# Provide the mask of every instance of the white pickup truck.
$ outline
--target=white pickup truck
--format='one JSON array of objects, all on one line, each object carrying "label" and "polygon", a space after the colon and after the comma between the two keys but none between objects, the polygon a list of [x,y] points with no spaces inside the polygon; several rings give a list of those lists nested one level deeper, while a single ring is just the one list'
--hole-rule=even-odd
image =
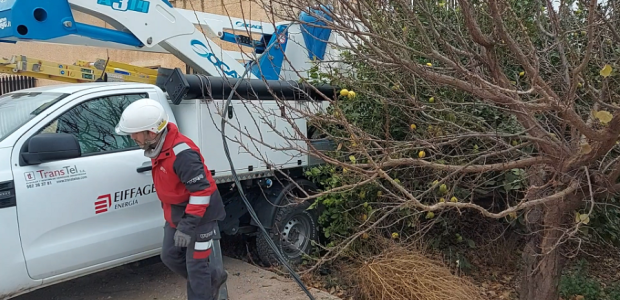
[{"label": "white pickup truck", "polygon": [[[130,138],[114,135],[114,129],[124,108],[133,101],[146,97],[157,100],[165,107],[174,123],[200,147],[225,201],[227,218],[218,225],[223,234],[251,234],[256,231],[256,223],[252,221],[231,177],[230,166],[224,153],[220,129],[221,118],[216,112],[228,96],[231,87],[219,77],[211,77],[210,88],[211,100],[187,99],[191,94],[174,104],[158,85],[104,82],[47,86],[21,90],[0,96],[0,299],[7,299],[32,290],[131,262],[158,255],[162,241],[164,220],[160,203],[156,195],[150,171],[150,161]],[[279,182],[272,167],[248,153],[242,153],[238,144],[229,140],[229,147],[236,170],[255,211],[284,256],[291,261],[299,261],[302,253],[310,250],[312,240],[318,236],[316,211],[306,209],[310,203],[280,207],[286,200],[288,191],[299,192],[297,185],[309,191],[316,187],[303,177],[303,167],[319,162],[310,156],[273,150],[259,145],[262,154],[281,170],[286,171],[296,180]],[[233,100],[228,116],[231,122],[255,136],[260,132],[267,144],[288,143],[245,107],[249,101]],[[239,94],[262,99],[260,106],[280,113],[275,101],[267,100],[271,96],[259,80],[238,89]],[[275,262],[275,256],[260,234],[257,239],[258,252],[266,264]],[[291,100],[291,105],[322,106],[311,101]],[[277,126],[285,133],[290,124],[274,117]],[[240,137],[239,132],[227,125],[226,132],[229,138]],[[305,119],[295,121],[301,130],[307,130]],[[241,136],[252,147],[258,145]],[[296,141],[302,147],[306,147],[304,141]]]}]

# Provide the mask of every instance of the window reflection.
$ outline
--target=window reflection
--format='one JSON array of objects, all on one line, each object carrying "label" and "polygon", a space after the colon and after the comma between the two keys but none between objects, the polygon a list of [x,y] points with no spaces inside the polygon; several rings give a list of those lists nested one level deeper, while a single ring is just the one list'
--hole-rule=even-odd
[{"label": "window reflection", "polygon": [[110,96],[94,99],[83,103],[73,108],[48,125],[42,132],[68,133],[74,135],[78,139],[81,149],[83,155],[88,154],[134,148],[138,145],[128,136],[122,136],[115,134],[115,127],[120,119],[121,114],[128,105],[137,100],[144,98],[148,98],[148,94],[137,94]]}]

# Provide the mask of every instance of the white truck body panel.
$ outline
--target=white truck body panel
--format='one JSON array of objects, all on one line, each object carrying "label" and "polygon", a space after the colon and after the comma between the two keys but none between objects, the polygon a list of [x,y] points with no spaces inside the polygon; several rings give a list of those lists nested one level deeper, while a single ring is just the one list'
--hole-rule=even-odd
[{"label": "white truck body panel", "polygon": [[[83,116],[86,109],[80,114],[71,114],[74,110],[111,96],[134,95],[133,101],[147,95],[162,102],[171,114],[163,93],[155,86],[130,83],[95,83],[34,88],[27,91],[72,93],[23,125],[2,141],[0,152],[0,183],[13,180],[18,206],[0,209],[0,237],[2,241],[0,248],[0,278],[4,279],[0,286],[0,298],[10,295],[14,296],[27,290],[70,279],[158,254],[163,236],[162,228],[164,221],[160,203],[156,196],[150,172],[138,173],[135,169],[148,160],[140,149],[115,152],[104,152],[88,156],[28,166],[20,166],[19,154],[26,139],[52,125],[58,127],[60,117],[70,121],[70,117]],[[98,113],[106,113],[100,105],[91,111]],[[111,129],[118,120],[110,120],[108,125]],[[37,107],[20,107],[25,111]]]},{"label": "white truck body panel", "polygon": [[[2,226],[2,230],[0,230],[0,238],[2,241],[0,244],[0,256],[2,257],[0,275],[2,275],[2,284],[0,284],[0,299],[6,299],[2,296],[15,295],[27,290],[38,286],[42,284],[42,280],[34,280],[30,279],[27,273],[24,258],[21,250],[21,246],[19,236],[19,230],[16,215],[16,207],[0,209],[0,226]],[[0,150],[0,155],[6,154]],[[5,156],[0,156],[1,159]]]},{"label": "white truck body panel", "polygon": [[[16,143],[11,158],[16,193],[22,200],[17,207],[20,235],[30,277],[34,279],[41,279],[89,267],[155,249],[161,244],[163,218],[160,205],[153,188],[150,173],[137,173],[135,169],[145,162],[149,162],[140,149],[111,153],[104,152],[67,161],[52,162],[31,166],[19,166],[19,153],[24,142],[31,136],[43,130],[49,123],[88,101],[114,95],[114,91],[99,92],[90,88],[76,97],[69,97],[52,112],[26,132]],[[117,91],[121,95],[140,93],[146,95],[148,90],[124,88]],[[108,112],[99,108],[102,115]],[[93,139],[101,138],[93,135]],[[136,95],[134,99],[142,98]]]},{"label": "white truck body panel", "polygon": [[[19,234],[19,230],[16,207],[10,207],[1,209],[0,210],[0,278],[2,278],[0,285],[0,299],[2,295],[11,294],[15,294],[27,289],[40,285],[43,281],[30,279],[27,273]],[[12,175],[10,162],[11,154],[11,148],[0,148],[0,182],[6,182],[12,180]]]},{"label": "white truck body panel", "polygon": [[10,162],[11,156],[11,151],[12,147],[7,147],[0,144],[0,182],[3,182],[12,180],[13,178],[11,170],[11,166]]},{"label": "white truck body panel", "polygon": [[[306,121],[299,113],[288,117],[294,120],[297,129],[293,128],[289,121],[281,117],[280,105],[275,101],[252,101],[232,100],[233,119],[226,126],[226,137],[235,168],[238,173],[270,171],[265,162],[276,168],[287,168],[307,165],[309,156],[298,149],[307,149],[304,139],[307,130]],[[184,100],[179,104],[171,107],[177,120],[180,130],[198,144],[210,170],[217,172],[213,175],[216,180],[231,175],[230,165],[225,154],[221,134],[221,117],[226,100],[205,101],[197,100]],[[289,108],[294,108],[307,113],[315,112],[324,109],[325,102],[314,103],[298,101],[286,101],[285,107],[288,114],[294,113]]]}]

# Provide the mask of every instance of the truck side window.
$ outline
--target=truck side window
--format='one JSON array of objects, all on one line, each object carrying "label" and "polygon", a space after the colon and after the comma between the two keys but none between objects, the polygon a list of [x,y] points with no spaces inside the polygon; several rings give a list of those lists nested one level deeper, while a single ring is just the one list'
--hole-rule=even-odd
[{"label": "truck side window", "polygon": [[77,137],[81,147],[82,155],[96,154],[104,152],[108,152],[129,149],[137,149],[138,145],[128,136],[122,136],[116,135],[114,130],[124,109],[131,103],[142,98],[149,98],[147,93],[118,95],[96,98],[80,104],[74,107],[53,121],[41,131],[46,132],[68,133]]}]

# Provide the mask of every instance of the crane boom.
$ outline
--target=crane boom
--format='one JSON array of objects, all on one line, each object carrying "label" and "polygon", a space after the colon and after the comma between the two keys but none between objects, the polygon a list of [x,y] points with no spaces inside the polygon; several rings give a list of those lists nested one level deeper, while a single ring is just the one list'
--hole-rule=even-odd
[{"label": "crane boom", "polygon": [[[37,41],[98,46],[108,48],[168,53],[172,54],[199,72],[213,76],[239,78],[246,68],[194,26],[198,24],[212,32],[213,23],[205,20],[215,20],[215,30],[223,30],[237,26],[255,33],[265,28],[269,29],[269,23],[247,23],[242,19],[226,17],[174,8],[167,0],[7,0],[0,2],[0,41]],[[76,22],[71,9],[94,16],[112,25],[117,30]],[[251,78],[256,78],[253,74],[247,74]]]},{"label": "crane boom", "polygon": [[[319,10],[313,10],[323,17],[318,18],[304,12],[300,13],[300,22],[282,22],[274,24],[176,8],[166,0],[0,0],[0,42],[39,42],[59,44],[91,46],[103,48],[172,54],[199,73],[206,75],[239,79],[248,67],[247,79],[286,80],[298,80],[319,61],[325,60],[328,68],[339,67],[336,61],[341,52],[337,48],[347,43],[339,34],[324,27],[321,18],[331,19]],[[100,27],[75,21],[73,11],[78,11],[98,18],[111,25],[114,29]],[[254,49],[249,53],[224,50],[214,42],[214,38]],[[260,34],[260,40],[253,39],[252,34]],[[249,36],[237,34],[245,31]]]}]

